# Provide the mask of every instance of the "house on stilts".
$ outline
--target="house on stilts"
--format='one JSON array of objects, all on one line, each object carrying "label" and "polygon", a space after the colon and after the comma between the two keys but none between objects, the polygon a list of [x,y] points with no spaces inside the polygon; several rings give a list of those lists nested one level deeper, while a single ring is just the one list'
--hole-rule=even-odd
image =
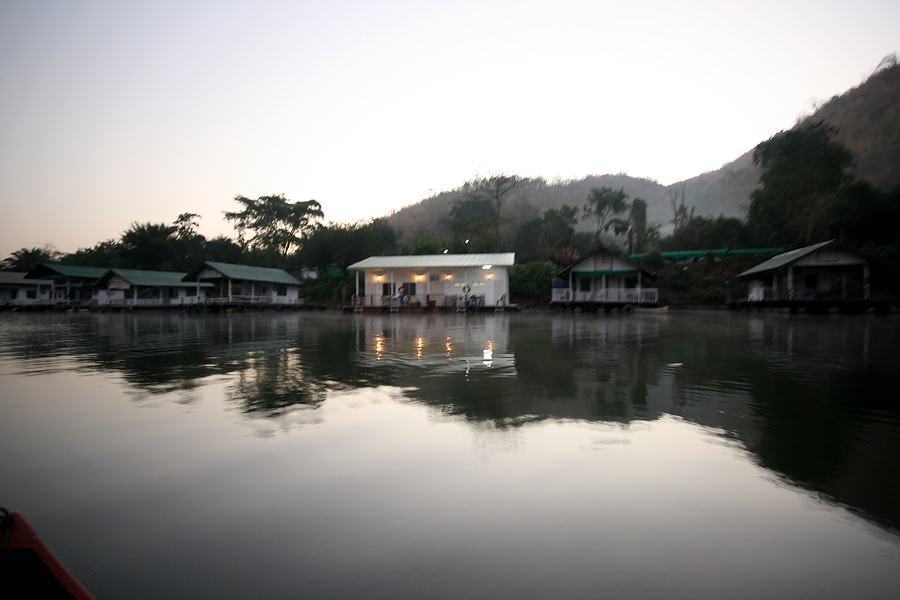
[{"label": "house on stilts", "polygon": [[870,256],[846,246],[834,239],[779,254],[737,276],[748,283],[748,294],[746,304],[760,307],[765,306],[814,309],[851,308],[863,309],[870,306]]},{"label": "house on stilts", "polygon": [[197,295],[205,294],[204,303],[208,305],[243,306],[273,306],[283,308],[289,306],[300,306],[303,302],[300,293],[301,283],[294,277],[282,269],[259,267],[207,261],[183,277],[183,282],[193,282],[197,290]]},{"label": "house on stilts", "polygon": [[554,286],[551,292],[551,308],[580,308],[590,310],[624,308],[639,306],[656,306],[659,302],[659,289],[645,286],[648,282],[655,281],[656,276],[654,272],[641,266],[629,258],[600,246],[579,258],[576,262],[557,273],[554,277]]},{"label": "house on stilts", "polygon": [[93,286],[109,270],[105,268],[65,265],[54,263],[43,263],[27,273],[25,278],[39,281],[39,293],[38,303],[60,307],[74,307],[91,303]]},{"label": "house on stilts", "polygon": [[108,271],[93,286],[93,306],[104,308],[111,307],[165,307],[203,304],[207,290],[213,288],[213,284],[205,282],[183,281],[187,273],[114,268]]}]

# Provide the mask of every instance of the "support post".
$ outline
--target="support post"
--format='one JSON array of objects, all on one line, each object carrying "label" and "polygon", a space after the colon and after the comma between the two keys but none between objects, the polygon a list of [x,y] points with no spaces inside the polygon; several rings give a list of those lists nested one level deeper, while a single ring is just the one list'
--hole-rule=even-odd
[{"label": "support post", "polygon": [[864,295],[864,299],[867,300],[869,299],[870,291],[870,275],[868,261],[863,264],[863,277]]},{"label": "support post", "polygon": [[793,301],[795,297],[794,276],[793,266],[792,265],[788,267],[788,276],[787,280],[788,294],[788,299]]}]

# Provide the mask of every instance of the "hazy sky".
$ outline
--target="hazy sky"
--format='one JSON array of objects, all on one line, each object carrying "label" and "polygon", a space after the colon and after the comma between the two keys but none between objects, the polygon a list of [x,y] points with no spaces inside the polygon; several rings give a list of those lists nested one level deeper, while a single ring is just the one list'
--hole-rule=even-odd
[{"label": "hazy sky", "polygon": [[380,1],[0,0],[0,259],[15,250],[49,242],[66,252],[119,236],[133,222],[171,222],[182,212],[200,213],[203,235],[234,234],[221,212],[237,208],[232,198],[284,193],[291,201],[318,199],[329,221],[353,221],[379,216],[477,176],[504,172],[564,179],[622,171],[668,184],[720,167],[792,123],[817,100],[825,100],[860,83],[885,56],[900,49],[900,1],[572,1],[566,0]]}]

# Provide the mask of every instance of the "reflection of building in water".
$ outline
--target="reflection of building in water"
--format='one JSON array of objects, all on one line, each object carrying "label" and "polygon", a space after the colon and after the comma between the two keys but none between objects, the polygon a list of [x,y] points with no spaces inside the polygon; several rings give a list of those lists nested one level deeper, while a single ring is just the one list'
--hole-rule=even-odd
[{"label": "reflection of building in water", "polygon": [[457,370],[469,360],[469,365],[485,363],[485,350],[491,350],[490,366],[504,368],[507,375],[514,374],[515,362],[509,347],[509,327],[507,315],[439,314],[407,318],[394,314],[378,313],[355,316],[353,324],[358,356],[368,364],[429,367],[439,371]]},{"label": "reflection of building in water", "polygon": [[655,418],[648,406],[648,386],[657,382],[658,359],[649,347],[659,336],[660,319],[656,317],[597,317],[581,318],[564,317],[553,319],[551,331],[553,356],[548,356],[545,361],[552,361],[554,373],[565,374],[566,381],[558,380],[556,386],[568,395],[568,401],[591,412],[590,418],[618,421],[637,419]]},{"label": "reflection of building in water", "polygon": [[553,338],[555,344],[567,344],[576,339],[581,340],[591,340],[602,344],[609,343],[619,343],[627,341],[635,341],[639,343],[644,340],[654,338],[659,335],[659,319],[664,317],[630,317],[626,318],[591,318],[587,319],[571,318],[563,318],[555,319],[552,324]]},{"label": "reflection of building in water", "polygon": [[856,369],[867,366],[871,359],[872,320],[868,316],[832,318],[826,317],[815,317],[805,320],[799,319],[791,315],[768,315],[768,318],[754,317],[748,320],[748,336],[754,351],[762,352],[779,364],[791,363],[802,366],[805,372],[829,372],[835,369]]}]

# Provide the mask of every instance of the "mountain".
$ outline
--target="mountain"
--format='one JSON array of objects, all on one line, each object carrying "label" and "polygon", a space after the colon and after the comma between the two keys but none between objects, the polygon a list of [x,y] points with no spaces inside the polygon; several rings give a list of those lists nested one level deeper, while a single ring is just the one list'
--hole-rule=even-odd
[{"label": "mountain", "polygon": [[[886,58],[875,72],[859,86],[833,98],[798,123],[824,121],[838,129],[838,140],[854,153],[856,160],[855,174],[859,178],[867,181],[880,191],[888,191],[900,185],[900,67],[893,55]],[[695,214],[714,216],[721,214],[743,218],[749,207],[751,193],[758,183],[759,171],[753,166],[751,150],[720,169],[671,185],[677,189],[684,185],[687,205],[695,206]]]},{"label": "mountain", "polygon": [[[751,193],[758,186],[759,171],[752,163],[752,150],[720,168],[666,187],[651,179],[633,178],[624,173],[612,175],[590,175],[582,179],[548,182],[538,178],[516,192],[507,205],[507,214],[512,216],[513,224],[566,204],[582,208],[591,189],[604,186],[623,189],[632,198],[641,198],[648,202],[648,222],[667,225],[673,217],[670,193],[684,193],[686,206],[694,207],[694,215],[714,217],[720,216],[744,218],[749,207]],[[831,99],[799,122],[824,120],[838,129],[838,140],[850,149],[856,157],[856,175],[883,192],[900,186],[900,65],[892,54],[859,86]],[[400,243],[409,246],[419,237],[441,238],[446,229],[441,220],[447,216],[453,202],[462,197],[461,189],[441,193],[399,210],[387,218],[397,232]],[[578,229],[592,230],[592,222],[583,220]]]}]

